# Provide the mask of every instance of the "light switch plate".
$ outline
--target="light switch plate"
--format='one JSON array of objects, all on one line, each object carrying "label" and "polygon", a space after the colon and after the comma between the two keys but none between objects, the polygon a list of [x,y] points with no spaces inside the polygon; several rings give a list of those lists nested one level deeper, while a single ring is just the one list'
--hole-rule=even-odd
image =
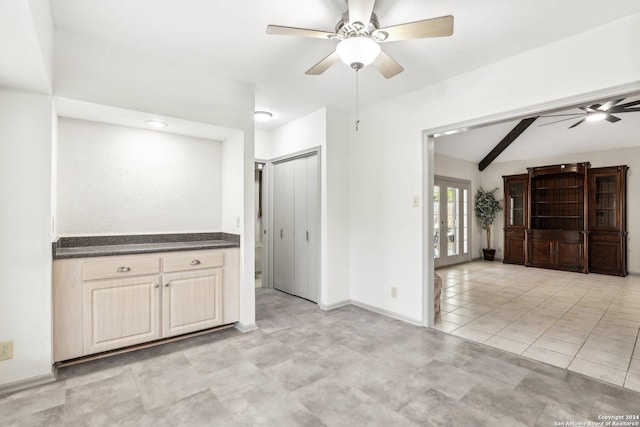
[{"label": "light switch plate", "polygon": [[413,199],[413,207],[419,207],[420,205],[420,200],[419,196],[414,196]]}]

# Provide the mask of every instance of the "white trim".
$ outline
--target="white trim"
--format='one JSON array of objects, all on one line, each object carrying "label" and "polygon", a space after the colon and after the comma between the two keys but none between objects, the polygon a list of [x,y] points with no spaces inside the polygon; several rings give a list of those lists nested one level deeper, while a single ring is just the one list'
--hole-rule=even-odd
[{"label": "white trim", "polygon": [[351,300],[346,299],[342,301],[331,304],[326,304],[320,303],[318,304],[319,308],[325,311],[328,311],[343,307],[349,305],[351,305]]},{"label": "white trim", "polygon": [[56,374],[52,371],[51,373],[34,377],[24,380],[17,381],[5,384],[0,386],[0,398],[8,394],[23,390],[29,388],[43,385],[57,381],[56,380]]},{"label": "white trim", "polygon": [[406,322],[418,326],[423,326],[423,323],[421,319],[414,318],[388,310],[380,308],[352,299],[350,301],[351,305],[379,314],[392,318]]},{"label": "white trim", "polygon": [[258,325],[256,323],[248,324],[244,324],[240,322],[237,322],[234,327],[239,331],[243,333],[251,332],[259,329]]}]

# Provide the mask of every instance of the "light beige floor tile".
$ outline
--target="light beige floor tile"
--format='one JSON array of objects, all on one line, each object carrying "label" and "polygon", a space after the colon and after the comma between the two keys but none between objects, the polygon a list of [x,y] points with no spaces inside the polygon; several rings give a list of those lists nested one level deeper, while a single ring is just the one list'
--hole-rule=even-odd
[{"label": "light beige floor tile", "polygon": [[581,344],[577,344],[565,341],[560,340],[543,334],[533,345],[539,347],[554,351],[570,356],[575,356],[578,352],[580,350]]},{"label": "light beige floor tile", "polygon": [[504,328],[506,324],[504,321],[490,320],[479,318],[467,324],[467,326],[473,329],[481,331],[486,332],[492,335]]},{"label": "light beige floor tile", "polygon": [[524,331],[510,327],[506,327],[497,333],[496,335],[512,340],[520,342],[529,345],[539,338],[539,335],[537,334]]},{"label": "light beige floor tile", "polygon": [[630,356],[624,356],[588,347],[584,347],[577,353],[576,357],[596,363],[602,364],[616,369],[627,370],[631,359]]},{"label": "light beige floor tile", "polygon": [[633,352],[635,344],[635,340],[622,340],[607,338],[590,336],[585,342],[584,346],[587,347],[610,352],[626,356],[631,356]]},{"label": "light beige floor tile", "polygon": [[640,359],[631,359],[628,371],[632,373],[639,374],[640,374]]},{"label": "light beige floor tile", "polygon": [[465,306],[469,302],[453,297],[445,299],[441,302],[443,302],[447,304],[459,307]]},{"label": "light beige floor tile", "polygon": [[472,341],[481,342],[481,343],[485,341],[493,335],[486,332],[473,329],[466,326],[462,327],[457,329],[452,332],[452,334],[464,338],[468,339]]},{"label": "light beige floor tile", "polygon": [[456,329],[460,327],[460,325],[440,320],[436,320],[435,325],[434,323],[433,328],[439,330],[443,332],[449,333]]},{"label": "light beige floor tile", "polygon": [[626,375],[626,371],[620,370],[607,366],[592,362],[583,359],[575,358],[571,363],[568,368],[571,371],[577,372],[582,374],[621,386],[623,385]]},{"label": "light beige floor tile", "polygon": [[628,372],[624,385],[624,387],[632,390],[640,392],[640,374]]},{"label": "light beige floor tile", "polygon": [[441,320],[447,322],[462,326],[474,320],[473,318],[468,317],[460,315],[453,313],[447,313],[440,316]]},{"label": "light beige floor tile", "polygon": [[530,346],[530,347],[521,353],[521,355],[556,366],[563,368],[567,368],[572,361],[573,357],[560,353],[550,350],[534,346]]},{"label": "light beige floor tile", "polygon": [[465,306],[466,307],[457,308],[451,312],[454,314],[465,316],[474,319],[479,317],[484,313],[481,311],[474,310]]},{"label": "light beige floor tile", "polygon": [[524,343],[500,336],[494,335],[485,341],[484,343],[493,347],[501,349],[512,353],[519,354],[523,352],[529,345]]}]

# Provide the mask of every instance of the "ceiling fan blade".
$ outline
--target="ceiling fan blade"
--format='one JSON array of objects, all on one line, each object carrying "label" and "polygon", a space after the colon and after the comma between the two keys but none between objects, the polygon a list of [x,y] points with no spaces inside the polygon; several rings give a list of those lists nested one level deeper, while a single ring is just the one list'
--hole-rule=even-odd
[{"label": "ceiling fan blade", "polygon": [[597,110],[602,111],[607,111],[620,102],[624,100],[625,99],[620,99],[618,100],[612,100],[605,103],[599,107],[598,106]]},{"label": "ceiling fan blade", "polygon": [[380,29],[379,31],[388,33],[388,37],[381,42],[390,42],[402,40],[438,37],[451,36],[453,33],[453,24],[454,20],[453,16],[449,15],[436,18],[397,25]]},{"label": "ceiling fan blade", "polygon": [[[550,125],[566,121],[573,120],[576,118],[575,115],[572,117],[567,118],[539,125],[537,126],[540,127],[546,126]],[[551,117],[549,116],[539,116],[542,117]]]},{"label": "ceiling fan blade", "polygon": [[388,55],[385,52],[381,51],[378,57],[374,61],[372,65],[387,79],[388,79],[404,71],[403,67]]},{"label": "ceiling fan blade", "polygon": [[621,120],[621,119],[615,116],[610,115],[612,114],[607,114],[606,120],[612,123],[615,123]]},{"label": "ceiling fan blade", "polygon": [[356,22],[360,22],[366,26],[370,22],[373,11],[375,0],[348,0],[348,4],[349,20],[351,24]]},{"label": "ceiling fan blade", "polygon": [[573,128],[579,125],[585,121],[587,119],[585,118],[582,119],[574,124],[575,125],[570,126],[569,129]]},{"label": "ceiling fan blade", "polygon": [[334,33],[309,29],[292,27],[273,25],[268,25],[267,28],[266,33],[272,35],[296,36],[309,38],[332,39],[337,35]]},{"label": "ceiling fan blade", "polygon": [[608,111],[612,113],[617,113],[621,112],[630,111],[631,110],[627,107],[632,107],[638,105],[640,105],[640,100],[636,101],[634,101],[624,104],[617,105],[613,107]]},{"label": "ceiling fan blade", "polygon": [[310,75],[319,75],[323,73],[340,59],[338,54],[335,50],[334,52],[330,54],[305,72],[305,74]]}]

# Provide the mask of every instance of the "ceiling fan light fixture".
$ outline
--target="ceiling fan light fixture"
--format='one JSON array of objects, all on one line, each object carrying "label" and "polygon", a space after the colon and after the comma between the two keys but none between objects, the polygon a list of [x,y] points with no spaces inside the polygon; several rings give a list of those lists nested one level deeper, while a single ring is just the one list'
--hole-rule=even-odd
[{"label": "ceiling fan light fixture", "polygon": [[607,117],[607,113],[605,112],[596,111],[594,112],[589,112],[586,117],[586,121],[593,122],[605,120]]},{"label": "ceiling fan light fixture", "polygon": [[356,71],[369,65],[378,57],[381,51],[379,44],[372,39],[367,37],[352,37],[341,41],[337,45],[336,50],[341,60]]}]

